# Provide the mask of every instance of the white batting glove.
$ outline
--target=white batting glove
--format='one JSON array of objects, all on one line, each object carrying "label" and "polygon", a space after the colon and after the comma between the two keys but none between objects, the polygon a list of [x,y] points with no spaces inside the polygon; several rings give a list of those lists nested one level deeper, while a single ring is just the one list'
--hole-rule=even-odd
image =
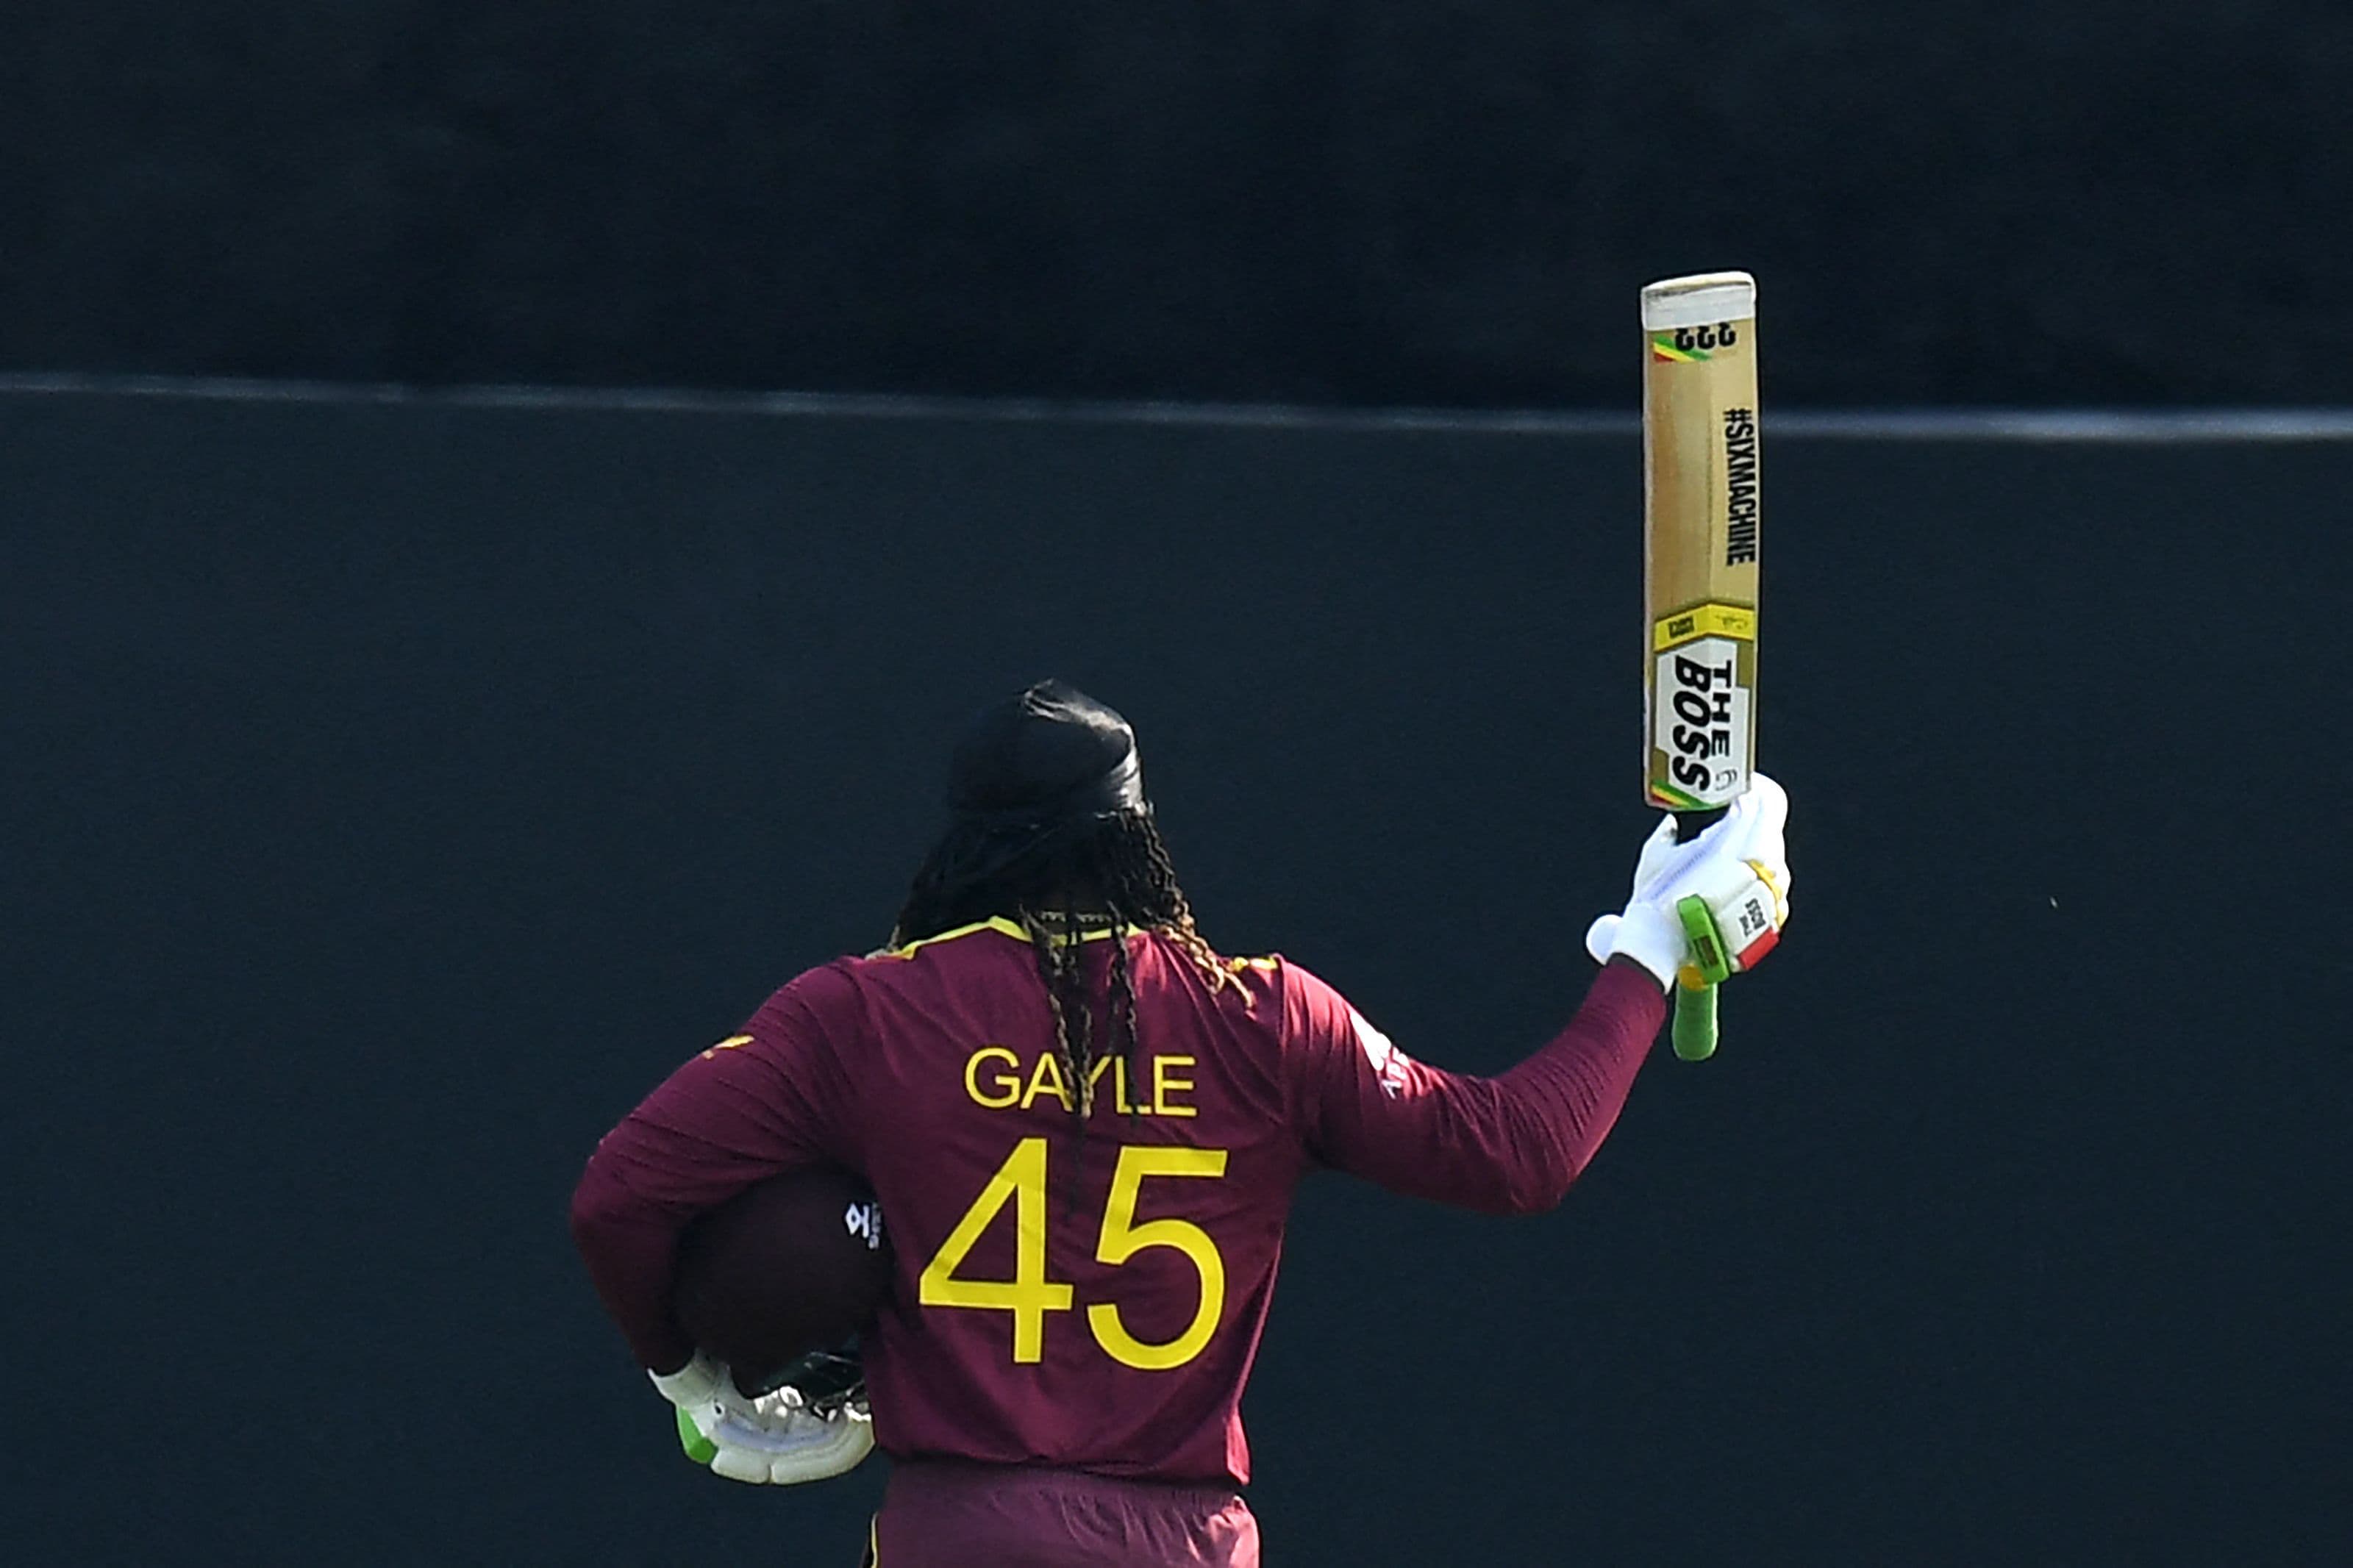
[{"label": "white batting glove", "polygon": [[681,1441],[689,1456],[723,1478],[752,1484],[792,1485],[830,1478],[856,1467],[873,1448],[871,1416],[862,1404],[844,1404],[821,1413],[808,1407],[799,1390],[788,1386],[753,1399],[739,1393],[727,1366],[698,1352],[686,1366],[672,1374],[649,1374],[657,1389],[677,1408]]},{"label": "white batting glove", "polygon": [[[1666,985],[1680,976],[1694,986],[1712,977],[1697,958],[1715,956],[1714,978],[1752,968],[1770,951],[1788,916],[1790,878],[1784,835],[1788,810],[1787,795],[1777,783],[1760,773],[1723,817],[1689,844],[1676,843],[1677,824],[1672,816],[1663,819],[1642,847],[1630,902],[1622,914],[1601,916],[1588,931],[1586,945],[1598,963],[1617,955],[1633,958]],[[1676,908],[1680,900],[1695,895],[1704,901],[1722,940],[1720,955],[1695,954]]]}]

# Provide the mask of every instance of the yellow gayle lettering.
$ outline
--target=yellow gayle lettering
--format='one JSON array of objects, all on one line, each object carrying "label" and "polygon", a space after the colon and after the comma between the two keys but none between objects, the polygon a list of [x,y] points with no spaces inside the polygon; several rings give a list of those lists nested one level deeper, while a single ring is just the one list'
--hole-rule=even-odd
[{"label": "yellow gayle lettering", "polygon": [[1198,1110],[1191,1106],[1172,1104],[1167,1098],[1171,1091],[1190,1091],[1195,1088],[1194,1079],[1175,1078],[1168,1070],[1172,1066],[1190,1068],[1196,1065],[1197,1058],[1190,1056],[1155,1056],[1152,1058],[1153,1079],[1152,1114],[1174,1117],[1194,1117]]},{"label": "yellow gayle lettering", "polygon": [[1072,1109],[1072,1100],[1057,1058],[1052,1053],[1041,1053],[1033,1070],[1027,1090],[1020,1101],[1022,1110],[1029,1110],[1046,1084],[1046,1079],[1051,1078],[1050,1090],[1067,1110]]},{"label": "yellow gayle lettering", "polygon": [[1108,1068],[1113,1080],[1113,1107],[1118,1113],[1124,1115],[1131,1113],[1125,1060],[1123,1056],[1098,1059],[1092,1067],[1089,1075],[1090,1085],[1099,1095],[1102,1079]]},{"label": "yellow gayle lettering", "polygon": [[985,1058],[997,1058],[1009,1066],[1018,1068],[1018,1058],[1013,1051],[999,1046],[987,1046],[975,1052],[968,1058],[965,1072],[965,1083],[968,1095],[976,1103],[987,1108],[1006,1108],[1014,1105],[1020,1098],[1021,1080],[1017,1074],[999,1072],[990,1081],[1001,1093],[994,1098],[982,1094],[977,1079],[979,1065]]},{"label": "yellow gayle lettering", "polygon": [[[1018,1055],[1006,1047],[990,1044],[970,1054],[964,1068],[964,1088],[974,1103],[988,1109],[1031,1109],[1041,1096],[1051,1096],[1067,1110],[1074,1107],[1074,1098],[1058,1056],[1050,1051],[1039,1054],[1024,1078]],[[1174,1098],[1193,1092],[1196,1079],[1179,1073],[1198,1066],[1196,1056],[1152,1056],[1148,1095],[1138,1104],[1135,1086],[1132,1086],[1124,1057],[1105,1058],[1090,1064],[1089,1083],[1100,1096],[1106,1073],[1111,1078],[1111,1107],[1120,1115],[1139,1113],[1149,1116],[1195,1117],[1198,1109]]]}]

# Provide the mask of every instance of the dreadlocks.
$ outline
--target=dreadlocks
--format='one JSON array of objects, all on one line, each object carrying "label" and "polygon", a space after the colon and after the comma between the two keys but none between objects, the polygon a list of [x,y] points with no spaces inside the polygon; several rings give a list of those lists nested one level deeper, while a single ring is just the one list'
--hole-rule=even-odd
[{"label": "dreadlocks", "polygon": [[[1124,1052],[1132,1073],[1139,1048],[1136,1001],[1125,932],[1132,930],[1159,933],[1183,952],[1213,991],[1236,983],[1230,968],[1201,935],[1149,808],[1120,811],[1050,853],[1022,858],[992,876],[965,881],[958,871],[991,858],[987,831],[961,824],[940,840],[919,870],[892,934],[891,946],[899,947],[1000,914],[1016,919],[1029,936],[1056,1025],[1059,1052],[1082,1123],[1092,1114],[1097,1063]],[[1082,933],[1106,928],[1113,932],[1107,994],[1101,1000],[1102,1029],[1097,1029],[1098,1002],[1087,979]]]},{"label": "dreadlocks", "polygon": [[[894,948],[997,916],[1013,917],[1029,938],[1053,1018],[1060,1056],[1082,1140],[1092,1110],[1098,1067],[1122,1053],[1132,1074],[1139,1056],[1136,999],[1126,936],[1134,930],[1159,933],[1184,952],[1214,992],[1237,982],[1226,963],[1200,936],[1145,795],[1133,729],[1118,712],[1061,682],[1047,679],[981,712],[955,744],[946,799],[954,822],[918,871],[892,936]],[[1082,939],[1099,929],[1110,934],[1108,986],[1099,1013]]]}]

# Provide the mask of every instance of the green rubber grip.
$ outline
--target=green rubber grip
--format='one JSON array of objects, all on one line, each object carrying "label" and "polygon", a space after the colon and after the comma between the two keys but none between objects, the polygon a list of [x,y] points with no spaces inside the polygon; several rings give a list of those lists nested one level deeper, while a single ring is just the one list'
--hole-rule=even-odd
[{"label": "green rubber grip", "polygon": [[1712,984],[1694,990],[1678,984],[1675,988],[1675,999],[1671,1037],[1673,1050],[1680,1060],[1701,1061],[1712,1056],[1717,1046],[1717,987]]},{"label": "green rubber grip", "polygon": [[1672,1037],[1676,1056],[1686,1061],[1704,1060],[1714,1053],[1718,1040],[1716,985],[1730,976],[1730,963],[1720,931],[1704,899],[1693,895],[1678,900],[1676,911],[1693,952],[1694,965],[1704,984],[1695,989],[1677,981]]}]

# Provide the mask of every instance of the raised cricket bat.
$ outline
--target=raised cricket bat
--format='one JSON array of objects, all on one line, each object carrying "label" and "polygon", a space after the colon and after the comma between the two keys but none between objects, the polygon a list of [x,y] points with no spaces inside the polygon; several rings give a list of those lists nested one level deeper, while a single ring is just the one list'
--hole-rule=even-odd
[{"label": "raised cricket bat", "polygon": [[[1641,291],[1645,366],[1645,798],[1648,805],[1675,813],[1683,842],[1705,830],[1748,785],[1754,757],[1760,524],[1755,279],[1745,272],[1718,272],[1654,281]],[[1712,1054],[1716,1044],[1715,983],[1729,972],[1704,906],[1683,911],[1699,963],[1685,968],[1677,987],[1672,1043],[1679,1058],[1697,1061]]]}]

